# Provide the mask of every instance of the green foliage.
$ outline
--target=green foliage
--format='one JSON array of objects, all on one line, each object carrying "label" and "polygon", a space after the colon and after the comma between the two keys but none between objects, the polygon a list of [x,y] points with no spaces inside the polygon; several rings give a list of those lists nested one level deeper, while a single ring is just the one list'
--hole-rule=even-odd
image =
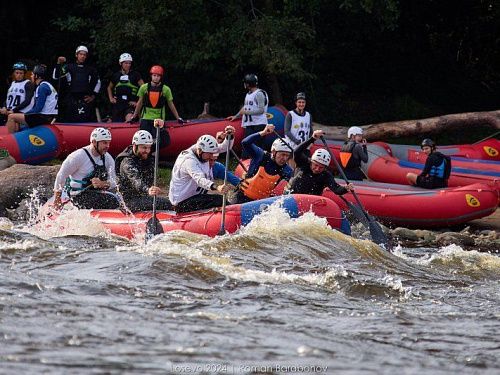
[{"label": "green foliage", "polygon": [[[433,0],[409,1],[387,0],[227,0],[140,0],[126,4],[109,0],[87,0],[75,3],[56,0],[51,7],[45,7],[36,15],[28,11],[30,4],[6,3],[0,16],[4,31],[0,36],[4,54],[0,66],[6,73],[14,60],[40,61],[51,65],[60,54],[72,59],[76,45],[85,44],[91,48],[90,60],[97,65],[104,81],[110,73],[118,69],[117,57],[125,51],[134,55],[134,66],[146,78],[150,65],[161,64],[166,68],[166,80],[173,91],[176,105],[183,117],[193,117],[200,113],[204,102],[210,101],[212,114],[223,116],[233,114],[240,107],[244,94],[241,82],[242,74],[252,71],[258,74],[261,87],[268,91],[273,101],[280,100],[291,109],[295,91],[306,91],[308,95],[308,108],[316,121],[331,124],[359,124],[436,115],[445,113],[496,109],[500,93],[500,47],[499,43],[500,0],[459,2],[452,7],[447,3]],[[4,93],[6,84],[0,81],[0,91]]]}]

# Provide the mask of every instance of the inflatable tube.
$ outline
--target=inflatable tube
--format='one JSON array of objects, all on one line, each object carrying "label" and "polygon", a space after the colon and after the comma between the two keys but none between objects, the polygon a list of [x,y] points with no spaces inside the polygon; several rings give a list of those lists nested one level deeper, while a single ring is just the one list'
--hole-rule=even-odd
[{"label": "inflatable tube", "polygon": [[[297,194],[280,197],[276,197],[235,205],[226,206],[225,229],[227,233],[233,233],[243,226],[247,225],[257,215],[262,212],[278,200],[291,218],[297,218],[307,212],[311,212],[320,217],[324,217],[332,228],[339,230],[346,234],[350,234],[350,226],[349,222],[336,203],[329,199],[324,197]],[[178,214],[172,211],[157,211],[157,217],[165,232],[176,230],[183,230],[213,237],[219,234],[221,223],[222,213],[220,208],[215,209]],[[129,238],[138,233],[144,233],[147,221],[152,217],[152,212],[138,212],[129,216],[118,210],[92,210],[91,215],[97,219],[101,224],[115,234]],[[50,202],[41,211],[42,215],[47,212]]]},{"label": "inflatable tube", "polygon": [[[439,228],[461,224],[490,215],[497,209],[500,194],[497,190],[488,185],[476,183],[468,186],[442,189],[424,189],[407,185],[392,184],[369,181],[354,181],[355,190],[360,200],[367,211],[385,224],[393,226],[401,226],[421,228]],[[348,209],[344,201],[328,189],[324,189],[323,195],[336,203],[344,210]],[[283,181],[275,188],[274,193],[278,195],[282,193],[287,183]],[[354,196],[349,193],[342,196],[352,203],[356,203]],[[241,176],[243,169],[239,165],[234,174]],[[249,160],[242,162],[247,165]],[[344,184],[338,179],[339,183]]]},{"label": "inflatable tube", "polygon": [[[88,144],[90,135],[93,129],[97,127],[104,127],[110,130],[113,138],[109,151],[111,155],[116,156],[131,144],[132,135],[139,129],[139,124],[115,123],[56,123],[52,125],[44,125],[25,129],[13,134],[8,134],[5,126],[0,128],[0,148],[6,149],[18,163],[39,164],[55,158],[63,158],[73,151]],[[171,141],[169,146],[162,149],[160,153],[161,160],[174,160],[180,152],[193,145],[202,134],[210,134],[214,135],[229,125],[234,126],[236,130],[234,147],[236,151],[240,150],[243,132],[240,121],[230,122],[224,119],[194,119],[181,126],[175,121],[168,121],[166,127],[169,133]],[[270,107],[267,120],[283,132],[284,122],[286,111],[283,107]]]}]

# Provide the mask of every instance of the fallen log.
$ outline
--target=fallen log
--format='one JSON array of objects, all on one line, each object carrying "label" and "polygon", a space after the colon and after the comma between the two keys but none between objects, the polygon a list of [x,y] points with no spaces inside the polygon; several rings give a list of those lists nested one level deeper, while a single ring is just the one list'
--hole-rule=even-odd
[{"label": "fallen log", "polygon": [[[364,137],[369,141],[385,140],[394,138],[418,136],[422,134],[435,134],[450,131],[455,131],[466,128],[480,126],[489,127],[493,131],[500,130],[500,110],[495,111],[462,113],[439,116],[425,119],[409,120],[371,124],[360,126],[364,131]],[[315,129],[321,129],[325,130],[326,137],[330,139],[345,140],[348,127],[338,126],[327,126],[319,124],[314,124]]]}]

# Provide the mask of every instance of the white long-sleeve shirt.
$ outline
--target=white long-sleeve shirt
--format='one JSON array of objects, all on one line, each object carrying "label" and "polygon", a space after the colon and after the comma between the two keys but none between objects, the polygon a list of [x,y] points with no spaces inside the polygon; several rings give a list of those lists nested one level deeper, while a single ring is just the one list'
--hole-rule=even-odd
[{"label": "white long-sleeve shirt", "polygon": [[[71,180],[70,184],[74,187],[77,187],[75,181],[80,181],[93,172],[94,166],[88,156],[82,148],[71,153],[62,164],[55,181],[54,187],[54,191],[62,191],[69,176]],[[108,180],[110,184],[110,189],[116,188],[116,182],[115,163],[112,157],[109,153],[105,153],[105,163],[108,176]],[[90,154],[97,165],[102,165],[101,155],[95,156],[93,152],[94,148],[92,144],[84,147]]]},{"label": "white long-sleeve shirt", "polygon": [[[173,167],[169,190],[169,199],[173,205],[175,205],[197,194],[204,194],[210,190],[214,179],[212,169],[209,162],[201,162],[196,153],[196,144],[181,152],[176,161]],[[218,145],[219,153],[227,151],[228,142],[230,142],[230,149],[234,145],[234,140],[229,141],[225,138],[224,142]]]}]

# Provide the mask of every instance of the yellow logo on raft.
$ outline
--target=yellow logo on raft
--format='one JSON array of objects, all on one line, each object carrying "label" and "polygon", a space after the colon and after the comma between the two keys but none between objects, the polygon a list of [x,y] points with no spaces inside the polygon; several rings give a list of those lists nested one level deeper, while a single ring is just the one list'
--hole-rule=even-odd
[{"label": "yellow logo on raft", "polygon": [[490,146],[484,146],[483,148],[487,155],[493,157],[495,157],[499,155],[499,151],[494,148]]},{"label": "yellow logo on raft", "polygon": [[31,134],[30,133],[29,138],[30,142],[35,146],[40,147],[44,145],[45,145],[45,141],[41,138],[35,135]]},{"label": "yellow logo on raft", "polygon": [[467,204],[472,207],[479,207],[480,205],[480,203],[478,199],[472,195],[470,194],[466,194],[465,196]]}]

